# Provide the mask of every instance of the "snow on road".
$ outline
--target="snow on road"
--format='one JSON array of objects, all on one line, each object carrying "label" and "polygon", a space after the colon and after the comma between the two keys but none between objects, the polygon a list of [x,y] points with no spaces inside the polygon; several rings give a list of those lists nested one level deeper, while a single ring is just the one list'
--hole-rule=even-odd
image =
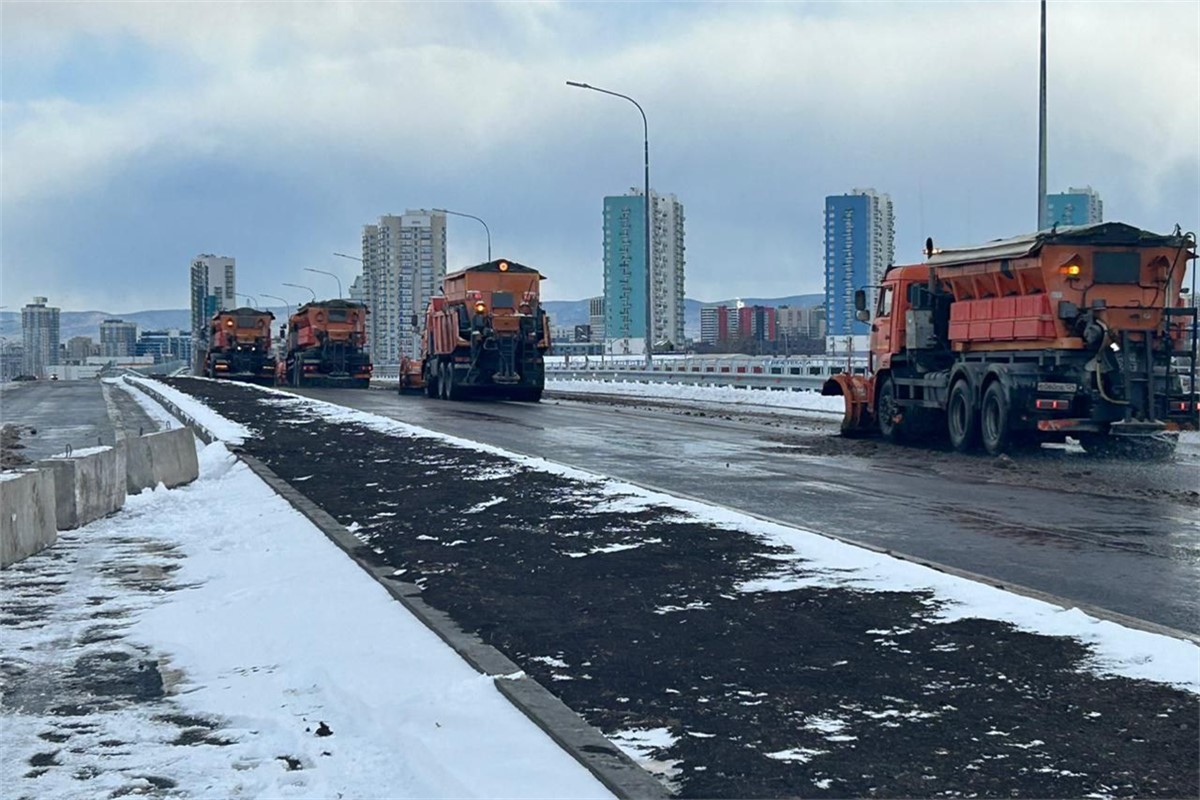
[{"label": "snow on road", "polygon": [[[582,481],[600,496],[609,495],[616,506],[628,511],[654,506],[672,507],[687,517],[748,532],[791,550],[795,557],[780,559],[780,571],[776,577],[742,587],[743,591],[780,591],[803,585],[850,586],[863,591],[932,591],[944,621],[972,617],[1008,622],[1025,631],[1054,636],[1069,636],[1088,644],[1094,654],[1091,666],[1098,673],[1157,681],[1200,694],[1200,646],[1192,642],[1135,629],[1092,617],[1077,609],[1068,609],[982,584],[801,529],[770,523],[731,509],[664,494],[539,458],[526,456],[331,403],[303,398],[276,390],[264,389],[278,406],[299,408],[329,421],[358,423],[392,435],[429,437],[458,446],[500,455],[513,463]],[[202,402],[181,393],[180,407],[188,414],[194,409],[213,414]],[[803,561],[803,569],[793,568]]]},{"label": "snow on road", "polygon": [[774,391],[718,386],[657,383],[645,383],[629,381],[563,380],[547,375],[546,390],[573,393],[615,395],[742,406],[757,406],[811,413],[826,417],[844,415],[844,400],[840,397],[825,397],[814,391]]},{"label": "snow on road", "polygon": [[[5,618],[0,626],[0,674],[5,680],[0,707],[0,769],[7,797],[85,798],[165,792],[208,797],[608,797],[608,791],[497,692],[493,677],[478,674],[338,550],[325,536],[217,443],[201,450],[201,479],[188,486],[130,496],[122,512],[63,535],[58,545],[4,572]],[[211,421],[214,416],[183,395],[190,412]],[[242,433],[227,423],[215,427],[230,438]]]}]

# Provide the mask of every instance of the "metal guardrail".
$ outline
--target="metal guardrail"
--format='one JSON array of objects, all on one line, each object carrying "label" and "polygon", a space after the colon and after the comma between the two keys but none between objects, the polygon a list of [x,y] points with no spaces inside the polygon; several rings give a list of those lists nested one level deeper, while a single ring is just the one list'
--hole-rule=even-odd
[{"label": "metal guardrail", "polygon": [[547,372],[547,379],[566,381],[631,382],[736,387],[781,390],[819,390],[828,376],[769,374],[765,373],[654,371],[639,369],[577,370],[557,369]]},{"label": "metal guardrail", "polygon": [[[549,356],[545,360],[546,377],[551,380],[581,381],[586,380],[745,387],[761,389],[800,390],[819,389],[829,376],[849,370],[860,374],[866,371],[866,356],[765,356],[759,357],[738,355],[678,356],[656,356],[651,369],[647,370],[641,357],[591,358],[583,360]],[[399,365],[378,365],[374,367],[373,379],[383,382],[398,381]]]}]

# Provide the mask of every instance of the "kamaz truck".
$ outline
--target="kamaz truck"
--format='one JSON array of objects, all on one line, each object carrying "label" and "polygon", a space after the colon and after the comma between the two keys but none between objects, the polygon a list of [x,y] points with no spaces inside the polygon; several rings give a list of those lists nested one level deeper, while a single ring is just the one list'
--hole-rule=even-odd
[{"label": "kamaz truck", "polygon": [[974,247],[939,250],[926,241],[926,263],[889,268],[879,286],[873,316],[867,308],[865,288],[855,293],[859,319],[872,324],[868,375],[838,374],[825,383],[822,394],[845,397],[844,435],[878,432],[891,441],[921,441],[943,432],[956,450],[969,451],[980,445],[990,454],[1074,438],[1089,452],[1162,456],[1173,451],[1180,430],[1195,430],[1200,422],[1197,387],[1197,316],[1194,268],[1189,289],[1183,287],[1190,262],[1196,260],[1196,237],[1190,233],[1157,234],[1118,222],[1057,228]]},{"label": "kamaz truck", "polygon": [[544,357],[550,346],[550,322],[540,303],[540,282],[544,277],[535,269],[502,258],[464,269],[444,277],[442,296],[432,298],[427,310],[422,340],[419,382],[402,369],[401,390],[421,382],[427,396],[453,400],[483,396],[534,402],[540,400],[544,387]]}]

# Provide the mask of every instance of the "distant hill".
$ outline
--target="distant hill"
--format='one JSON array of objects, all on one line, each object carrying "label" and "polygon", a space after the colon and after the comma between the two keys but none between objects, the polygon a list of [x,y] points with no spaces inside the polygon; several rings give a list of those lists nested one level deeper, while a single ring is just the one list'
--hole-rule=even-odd
[{"label": "distant hill", "polygon": [[[100,311],[89,311],[77,312],[65,311],[60,313],[60,341],[64,343],[69,339],[76,336],[88,336],[98,342],[100,323],[106,319],[120,319],[127,322],[135,322],[139,327],[139,331],[170,329],[174,328],[186,331],[190,328],[190,309],[168,309],[139,311],[123,314],[116,314]],[[0,336],[11,338],[20,338],[22,334],[20,318],[20,312],[0,312]]]},{"label": "distant hill", "polygon": [[[116,314],[100,311],[62,312],[60,316],[60,341],[65,342],[74,336],[88,336],[98,341],[100,321],[113,318],[136,323],[140,332],[150,330],[173,329],[188,330],[190,326],[190,309],[165,309]],[[699,311],[702,306],[722,304],[733,306],[738,300],[747,305],[807,307],[822,304],[824,296],[820,294],[805,294],[774,298],[742,298],[718,301],[710,303],[688,298],[685,302],[685,334],[692,337],[699,336]],[[589,299],[570,301],[546,301],[544,305],[554,325],[568,327],[589,324]],[[1,311],[0,316],[0,336],[18,340],[22,336],[19,312]],[[280,322],[286,320],[286,312],[282,307],[270,308]]]}]

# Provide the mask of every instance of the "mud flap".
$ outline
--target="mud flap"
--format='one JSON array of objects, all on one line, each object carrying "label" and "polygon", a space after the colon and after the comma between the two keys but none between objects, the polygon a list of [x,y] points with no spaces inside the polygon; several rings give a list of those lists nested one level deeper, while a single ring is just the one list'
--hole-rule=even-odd
[{"label": "mud flap", "polygon": [[821,394],[825,396],[843,396],[845,403],[845,411],[841,426],[842,436],[853,437],[863,436],[872,432],[874,428],[873,415],[869,407],[870,389],[870,380],[860,375],[853,375],[842,373],[830,377],[822,387]]}]

